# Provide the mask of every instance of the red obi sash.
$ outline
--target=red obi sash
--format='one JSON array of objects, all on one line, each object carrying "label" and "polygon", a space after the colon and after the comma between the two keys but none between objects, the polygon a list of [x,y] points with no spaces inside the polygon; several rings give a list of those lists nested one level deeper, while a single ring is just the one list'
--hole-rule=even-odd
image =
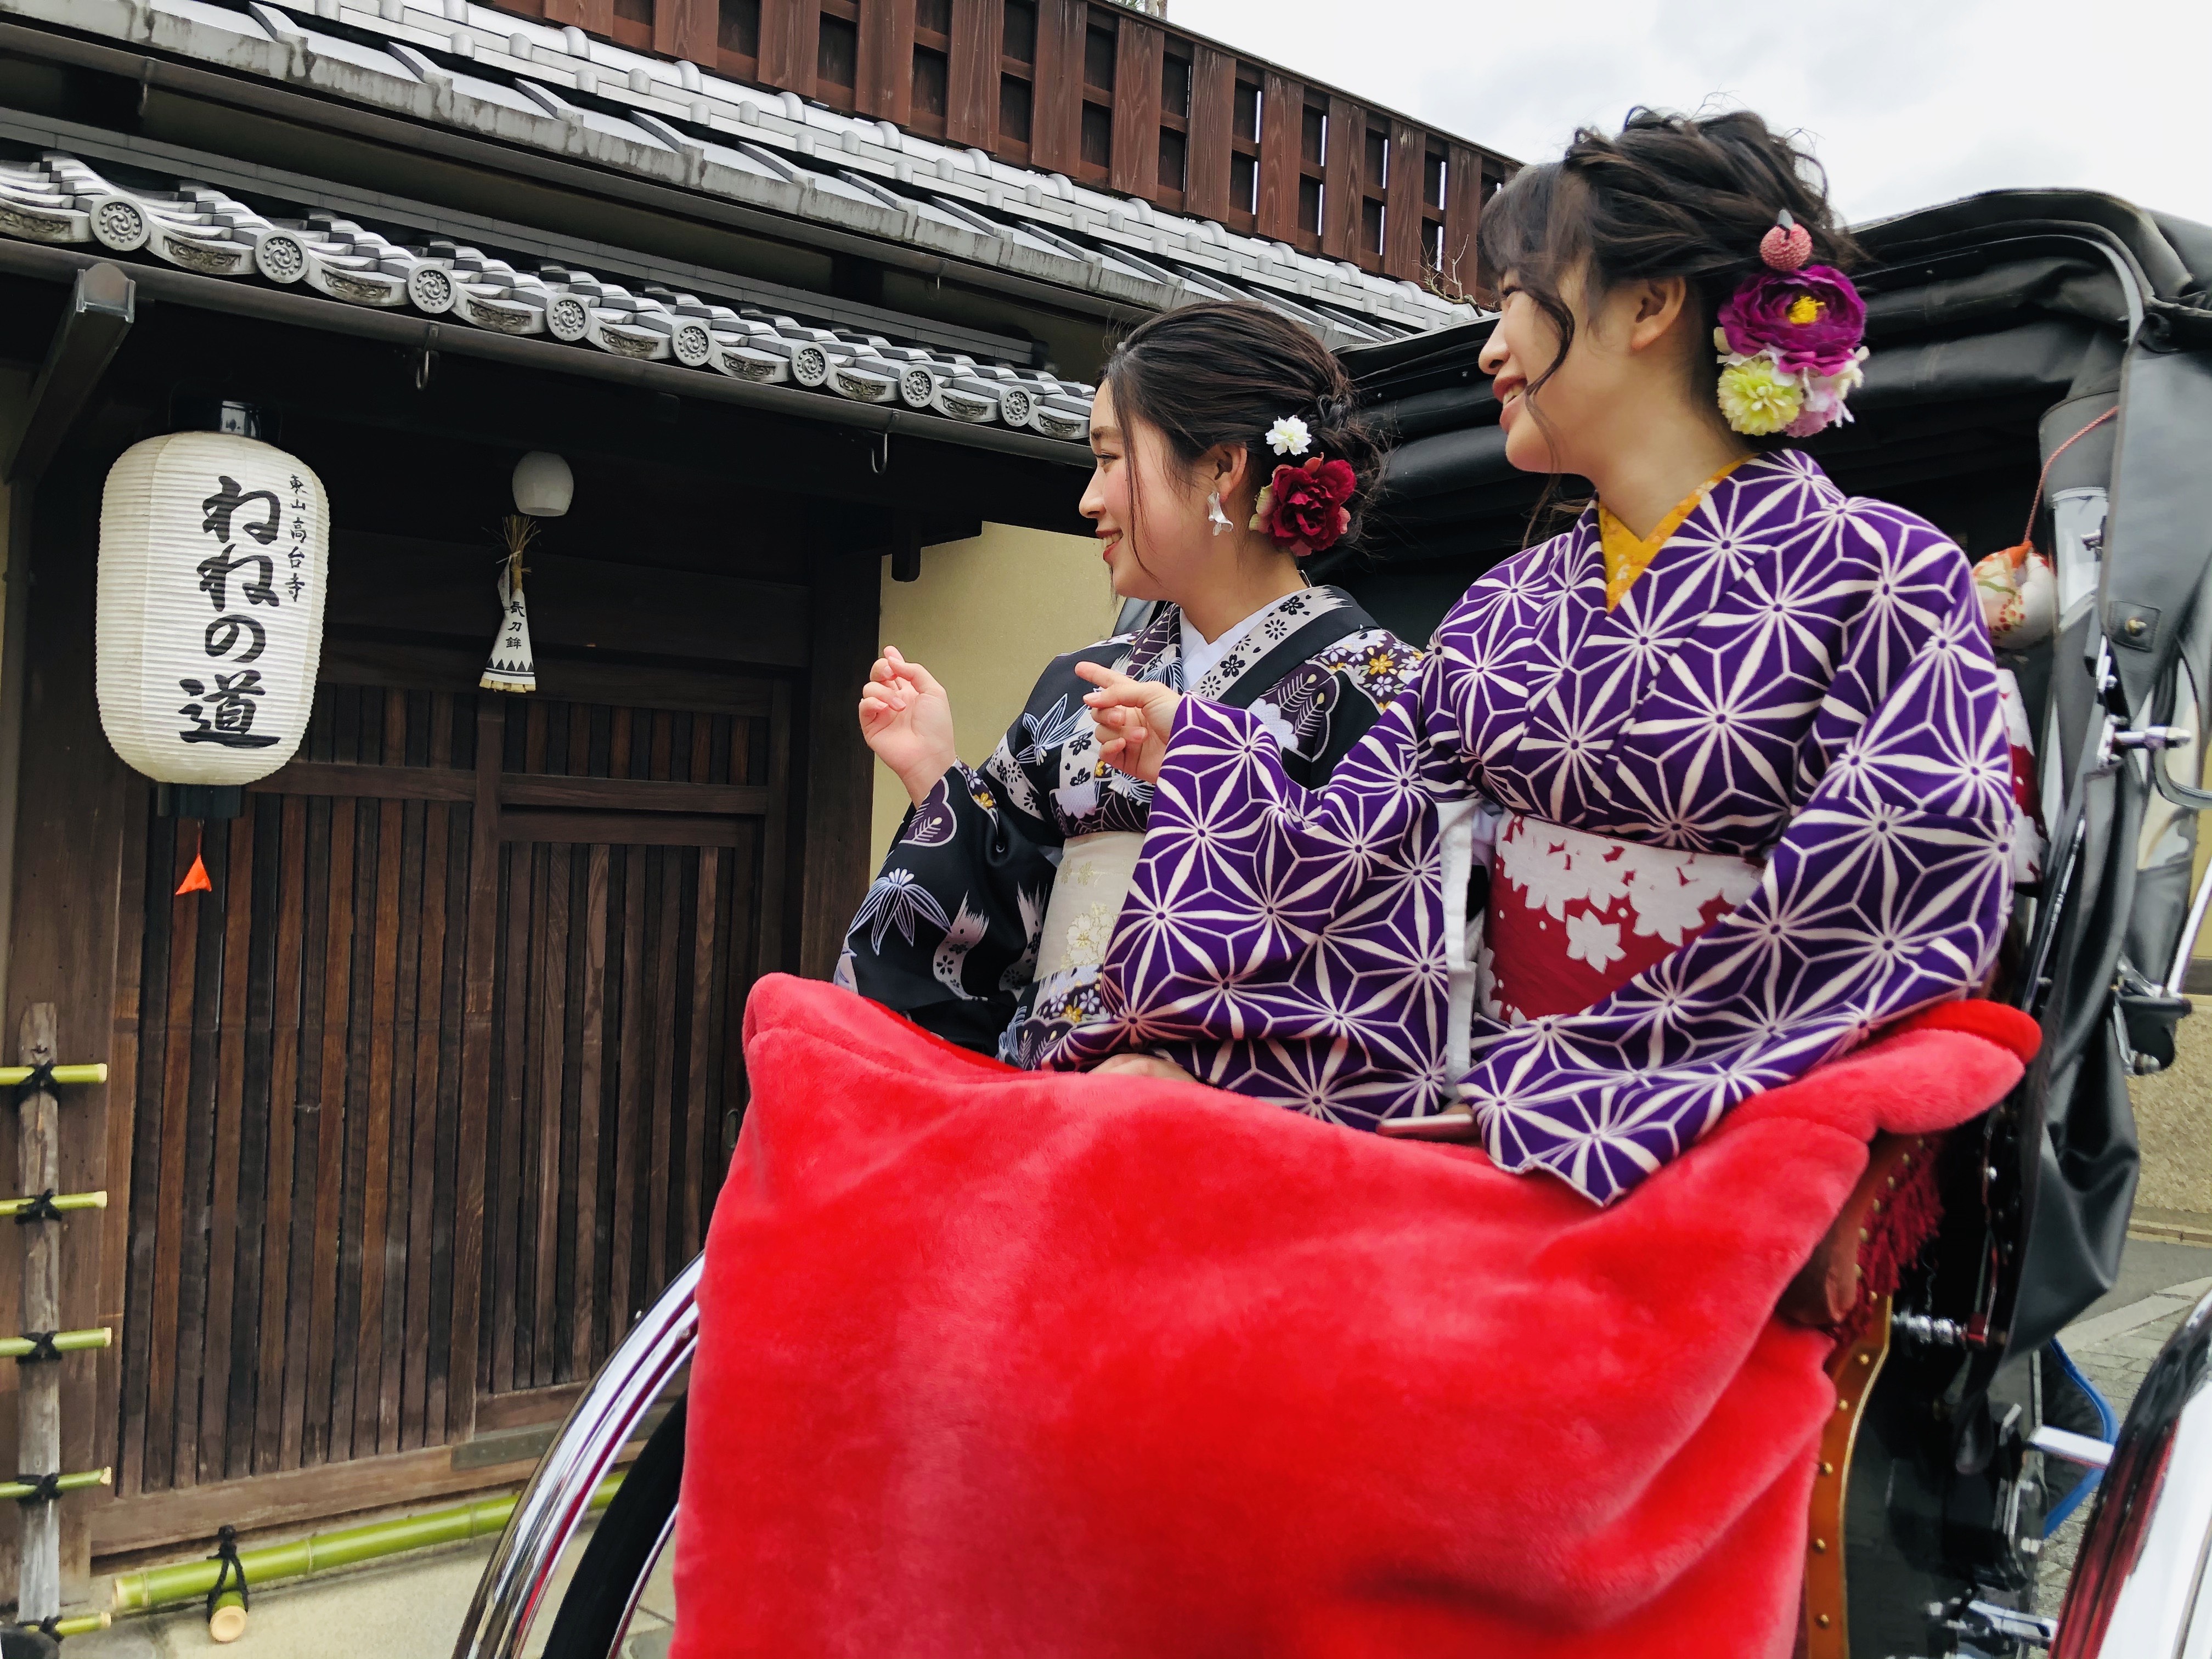
[{"label": "red obi sash", "polygon": [[1686,852],[1607,837],[1509,811],[1498,829],[1475,988],[1481,1012],[1510,1024],[1586,1010],[1705,931],[1757,890],[1761,868],[1733,855]]}]

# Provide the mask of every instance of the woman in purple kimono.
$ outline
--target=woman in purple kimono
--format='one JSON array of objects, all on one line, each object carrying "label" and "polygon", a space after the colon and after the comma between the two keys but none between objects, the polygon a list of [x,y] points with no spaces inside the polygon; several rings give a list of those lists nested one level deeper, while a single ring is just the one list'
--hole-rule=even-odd
[{"label": "woman in purple kimono", "polygon": [[1843,270],[1856,251],[1827,206],[1817,166],[1749,112],[1694,120],[1638,110],[1617,137],[1582,131],[1559,163],[1525,169],[1485,208],[1481,265],[1500,275],[1502,315],[1486,351],[1514,465],[1589,480],[1595,496],[1572,527],[1487,573],[1443,620],[1419,679],[1321,789],[1300,787],[1249,715],[1088,665],[1107,760],[1157,784],[1150,828],[1099,981],[1100,1012],[1052,1046],[1046,1064],[1180,1074],[1358,1127],[1477,1138],[1505,1169],[1544,1168],[1604,1204],[1685,1150],[1745,1096],[1798,1076],[1917,1008],[1970,992],[1991,966],[2007,918],[2013,805],[1996,672],[1964,553],[1928,522],[1881,501],[1847,497],[1791,442],[1839,420],[1858,375],[1864,310]]}]

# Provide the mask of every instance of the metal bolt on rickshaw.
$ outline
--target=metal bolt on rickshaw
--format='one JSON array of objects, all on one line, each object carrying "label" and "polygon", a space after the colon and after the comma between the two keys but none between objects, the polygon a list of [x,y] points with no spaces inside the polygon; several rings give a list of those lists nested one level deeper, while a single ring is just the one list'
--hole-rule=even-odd
[{"label": "metal bolt on rickshaw", "polygon": [[[1863,227],[1871,356],[1856,422],[1808,446],[1841,487],[1917,510],[1967,549],[2016,698],[2015,763],[2031,766],[2041,854],[2021,876],[2011,936],[1990,995],[2029,1012],[2041,1027],[2042,1050],[2008,1098],[1936,1144],[1883,1147],[1785,1301],[1782,1316],[1832,1325],[1852,1306],[1871,1222],[1911,1158],[1934,1158],[1943,1218],[1873,1318],[1856,1321],[1828,1363],[1841,1403],[1818,1452],[1800,1650],[1814,1659],[2200,1654],[2212,1632],[2212,1297],[2173,1335],[2119,1428],[2053,1339],[2115,1281],[2138,1164],[2128,1080],[2171,1066],[2212,876],[2192,886],[2212,678],[2212,231],[2085,191],[2001,191]],[[549,1659],[603,1659],[619,1651],[639,1595],[674,1532],[688,1420],[681,1397],[645,1441],[557,1601],[550,1588],[602,1482],[683,1371],[697,1340],[698,1261],[674,1280],[589,1387],[531,1481],[485,1572],[454,1650],[457,1659],[509,1659],[543,1626]],[[1364,389],[1395,425],[1385,536],[1364,566],[1332,574],[1402,632],[1417,635],[1476,574],[1522,544],[1534,489],[1506,465],[1496,402],[1476,364],[1490,320],[1345,354]],[[2090,1519],[2060,1617],[2036,1612],[2045,1540],[2094,1488]]]}]

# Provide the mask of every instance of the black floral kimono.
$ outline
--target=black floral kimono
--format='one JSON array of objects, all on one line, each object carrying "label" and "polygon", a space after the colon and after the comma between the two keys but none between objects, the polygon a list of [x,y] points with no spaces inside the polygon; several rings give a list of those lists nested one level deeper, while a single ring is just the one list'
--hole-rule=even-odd
[{"label": "black floral kimono", "polygon": [[836,980],[958,1044],[1026,1066],[1054,1036],[1096,1014],[1096,982],[1150,814],[1151,788],[1103,764],[1078,662],[1101,663],[1254,714],[1280,744],[1292,776],[1316,787],[1418,675],[1422,653],[1382,629],[1340,588],[1304,588],[1273,602],[1203,651],[1218,658],[1186,684],[1182,619],[1176,607],[1164,605],[1141,629],[1054,659],[1039,679],[1023,712],[981,769],[957,763],[907,817],[848,933]]}]

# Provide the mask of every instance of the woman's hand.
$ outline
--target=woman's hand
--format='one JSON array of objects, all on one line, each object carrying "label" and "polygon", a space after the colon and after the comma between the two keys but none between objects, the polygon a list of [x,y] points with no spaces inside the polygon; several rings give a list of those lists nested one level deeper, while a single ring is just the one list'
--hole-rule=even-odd
[{"label": "woman's hand", "polygon": [[919,805],[957,759],[952,718],[946,690],[921,664],[908,662],[894,647],[887,647],[874,664],[859,703],[859,719],[864,738],[872,751],[898,776],[914,804]]},{"label": "woman's hand", "polygon": [[1141,781],[1152,782],[1158,780],[1182,695],[1159,682],[1140,681],[1100,665],[1079,662],[1075,666],[1076,674],[1100,688],[1085,696],[1099,729],[1102,760]]},{"label": "woman's hand", "polygon": [[1196,1079],[1188,1072],[1164,1059],[1146,1054],[1127,1053],[1110,1056],[1091,1069],[1092,1075],[1113,1074],[1195,1083]]}]

